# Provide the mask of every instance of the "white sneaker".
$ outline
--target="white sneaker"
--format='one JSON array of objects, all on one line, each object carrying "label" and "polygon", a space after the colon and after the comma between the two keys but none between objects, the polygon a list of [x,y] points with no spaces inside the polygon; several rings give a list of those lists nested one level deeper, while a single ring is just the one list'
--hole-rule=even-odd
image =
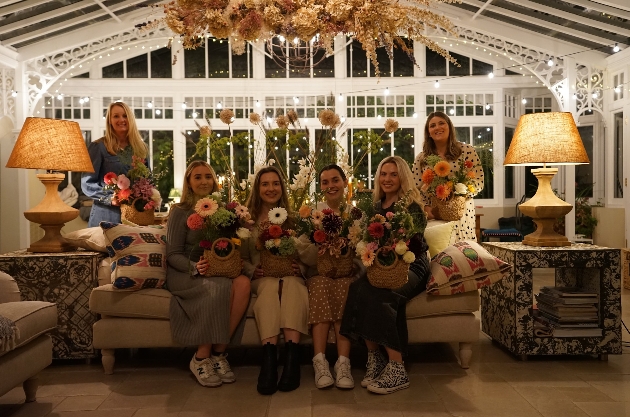
[{"label": "white sneaker", "polygon": [[333,385],[334,381],[329,369],[329,364],[325,357],[321,352],[313,358],[313,364],[315,375],[315,383],[316,387],[320,389],[328,387]]},{"label": "white sneaker", "polygon": [[217,387],[223,384],[220,378],[217,374],[213,367],[213,364],[210,358],[206,358],[200,361],[196,360],[194,355],[192,359],[191,359],[189,367],[197,379],[199,383],[203,386],[210,387]]},{"label": "white sneaker", "polygon": [[227,360],[227,353],[223,354],[218,356],[211,356],[210,360],[211,359],[214,370],[219,377],[223,383],[232,383],[236,381],[235,375],[232,370]]},{"label": "white sneaker", "polygon": [[335,380],[335,387],[343,389],[350,389],[354,388],[354,381],[351,372],[350,359],[341,355],[334,366]]}]

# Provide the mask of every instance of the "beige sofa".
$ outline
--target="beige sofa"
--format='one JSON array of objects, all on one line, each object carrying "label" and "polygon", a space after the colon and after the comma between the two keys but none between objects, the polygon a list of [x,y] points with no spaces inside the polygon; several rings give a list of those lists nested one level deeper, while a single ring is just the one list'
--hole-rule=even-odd
[{"label": "beige sofa", "polygon": [[[112,374],[115,361],[114,352],[117,348],[173,347],[178,345],[171,338],[169,315],[169,305],[171,294],[165,289],[146,289],[133,292],[126,292],[113,289],[110,283],[110,273],[109,260],[105,258],[99,272],[99,287],[92,291],[89,304],[92,312],[100,314],[101,318],[93,326],[93,346],[101,351],[104,370],[106,374]],[[461,368],[468,368],[472,353],[472,343],[478,340],[480,323],[473,313],[479,309],[479,297],[477,291],[449,296],[428,296],[424,293],[413,299],[407,306],[409,340],[411,344],[441,342],[458,342]],[[242,344],[246,346],[260,346],[260,340],[253,314],[253,306],[257,298],[253,295],[248,309]]]},{"label": "beige sofa", "polygon": [[38,384],[37,376],[39,372],[52,363],[52,344],[51,337],[47,333],[57,327],[57,308],[55,304],[41,301],[20,301],[20,292],[14,278],[0,271],[0,315],[15,323],[19,335],[10,349],[4,351],[0,349],[0,397],[18,385],[22,383],[27,402],[35,401]]}]

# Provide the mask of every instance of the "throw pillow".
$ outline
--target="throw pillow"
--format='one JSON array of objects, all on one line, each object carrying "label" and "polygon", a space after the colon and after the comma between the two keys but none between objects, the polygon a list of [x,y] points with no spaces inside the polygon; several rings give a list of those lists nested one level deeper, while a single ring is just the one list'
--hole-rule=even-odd
[{"label": "throw pillow", "polygon": [[429,247],[430,257],[432,258],[436,255],[444,250],[450,243],[453,232],[455,226],[455,222],[449,222],[430,220],[428,223],[424,233],[424,237]]},{"label": "throw pillow", "polygon": [[427,293],[431,295],[449,295],[478,290],[502,279],[511,269],[511,265],[492,255],[479,244],[472,241],[462,241],[448,247],[431,260],[430,265],[432,275],[427,285]]},{"label": "throw pillow", "polygon": [[112,259],[111,268],[111,279],[114,288],[121,290],[137,290],[145,288],[164,288],[166,276],[166,229],[139,226],[135,227],[107,222],[101,222],[100,226],[108,242],[107,251]]},{"label": "throw pillow", "polygon": [[106,245],[107,247],[107,241],[100,226],[87,228],[64,234],[63,239],[68,243],[74,246],[88,250],[100,252],[107,252]]}]

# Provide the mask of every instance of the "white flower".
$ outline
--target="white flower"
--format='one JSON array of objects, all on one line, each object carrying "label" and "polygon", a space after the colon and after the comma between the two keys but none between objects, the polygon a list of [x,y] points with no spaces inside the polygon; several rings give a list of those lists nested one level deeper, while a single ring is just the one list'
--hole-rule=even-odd
[{"label": "white flower", "polygon": [[461,183],[457,183],[455,186],[455,194],[462,195],[463,195],[467,194],[468,190],[468,188],[465,184]]},{"label": "white flower", "polygon": [[400,241],[396,244],[395,248],[395,252],[399,255],[404,255],[408,250],[406,243],[404,241]]},{"label": "white flower", "polygon": [[236,232],[236,235],[241,239],[245,239],[250,237],[251,235],[250,230],[244,227],[240,227]]},{"label": "white flower", "polygon": [[273,159],[269,159],[267,165],[269,166],[273,165],[276,161]]},{"label": "white flower", "polygon": [[220,191],[214,191],[216,192],[212,193],[210,197],[211,197],[217,201],[218,202],[220,202],[222,197],[222,195]]},{"label": "white flower", "polygon": [[241,181],[240,186],[242,190],[246,190],[247,189],[248,181],[244,179],[244,180]]},{"label": "white flower", "polygon": [[269,219],[270,222],[274,224],[280,225],[285,222],[288,216],[287,210],[281,207],[277,207],[270,210],[268,215]]},{"label": "white flower", "polygon": [[152,190],[152,194],[151,199],[157,203],[155,204],[160,204],[162,200],[160,193],[156,188],[153,188]]},{"label": "white flower", "polygon": [[265,246],[267,249],[271,249],[275,247],[274,240],[272,239],[265,241]]},{"label": "white flower", "polygon": [[407,263],[412,263],[415,259],[415,255],[413,252],[409,251],[407,251],[403,256],[403,261]]}]

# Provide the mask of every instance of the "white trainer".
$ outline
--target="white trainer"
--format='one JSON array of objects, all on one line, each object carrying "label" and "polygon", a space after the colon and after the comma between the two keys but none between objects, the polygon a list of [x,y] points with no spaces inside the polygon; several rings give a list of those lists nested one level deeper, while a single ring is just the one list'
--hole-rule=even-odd
[{"label": "white trainer", "polygon": [[189,367],[195,376],[197,380],[202,386],[211,387],[217,387],[223,384],[220,377],[219,377],[214,369],[213,364],[210,358],[206,358],[199,361],[197,361],[194,355],[192,359],[191,359]]},{"label": "white trainer", "polygon": [[354,380],[351,374],[351,367],[349,358],[340,355],[334,367],[335,379],[335,384],[337,388],[346,389],[354,389]]},{"label": "white trainer", "polygon": [[232,383],[236,381],[235,375],[232,370],[227,360],[227,352],[218,356],[211,356],[210,360],[211,359],[214,370],[219,377],[223,383]]},{"label": "white trainer", "polygon": [[329,364],[322,352],[320,353],[313,358],[313,364],[315,375],[315,384],[317,388],[322,389],[333,385],[334,381],[331,373],[329,369]]}]

